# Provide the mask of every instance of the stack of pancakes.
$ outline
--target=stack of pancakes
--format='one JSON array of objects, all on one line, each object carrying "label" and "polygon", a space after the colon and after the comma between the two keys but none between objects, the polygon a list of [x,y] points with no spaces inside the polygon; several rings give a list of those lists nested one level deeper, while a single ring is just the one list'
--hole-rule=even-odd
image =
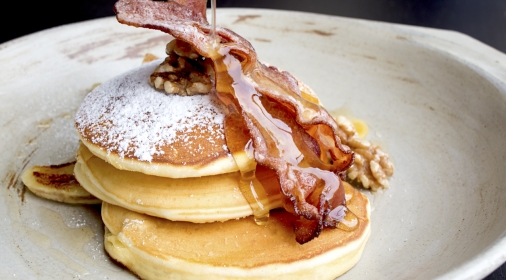
[{"label": "stack of pancakes", "polygon": [[[239,278],[334,278],[347,271],[359,260],[370,230],[368,199],[345,182],[347,208],[358,217],[358,225],[353,230],[342,228],[324,230],[319,237],[303,245],[296,242],[291,223],[296,218],[282,209],[283,198],[275,172],[260,166],[257,171],[257,177],[265,188],[267,196],[260,202],[271,211],[269,221],[264,225],[256,225],[251,207],[239,188],[240,175],[234,159],[242,155],[231,155],[226,144],[223,125],[225,115],[223,106],[214,94],[188,96],[168,95],[153,88],[149,83],[149,76],[161,61],[155,61],[128,72],[99,86],[86,97],[76,115],[76,127],[82,142],[77,154],[77,162],[74,170],[76,178],[85,189],[103,201],[102,216],[105,226],[105,250],[114,258],[142,278],[151,279],[172,277]],[[304,92],[309,90],[302,84]]]}]

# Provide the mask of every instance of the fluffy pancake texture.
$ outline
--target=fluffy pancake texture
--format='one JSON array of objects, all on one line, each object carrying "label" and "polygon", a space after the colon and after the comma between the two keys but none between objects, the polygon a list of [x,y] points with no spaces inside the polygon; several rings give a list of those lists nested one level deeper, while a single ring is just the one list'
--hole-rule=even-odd
[{"label": "fluffy pancake texture", "polygon": [[[77,163],[74,171],[77,179],[84,188],[97,197],[106,202],[138,212],[175,221],[187,221],[196,223],[220,221],[245,217],[253,214],[250,206],[239,189],[239,173],[235,172],[211,176],[176,179],[149,175],[138,172],[119,170],[91,153],[85,146],[81,145],[77,152]],[[279,189],[279,184],[274,172],[263,168],[256,174],[266,188],[268,195],[267,200],[261,203],[268,209],[274,209],[282,206],[282,196]]]},{"label": "fluffy pancake texture", "polygon": [[258,226],[251,217],[219,223],[198,224],[183,222],[175,222],[133,212],[104,202],[102,209],[102,217],[106,226],[105,247],[110,256],[123,264],[142,278],[150,279],[171,278],[202,278],[211,279],[216,278],[285,279],[330,279],[341,275],[357,263],[370,233],[370,224],[369,220],[370,210],[368,199],[362,194],[346,184],[348,209],[358,217],[358,227],[351,231],[336,229],[325,230],[319,237],[303,245],[296,243],[290,222],[295,218],[284,211],[273,211],[268,223],[264,226]]},{"label": "fluffy pancake texture", "polygon": [[205,176],[237,171],[237,167],[226,145],[223,126],[224,117],[223,106],[213,93],[188,97],[166,94],[153,88],[149,83],[149,77],[161,59],[142,66],[110,80],[102,84],[87,95],[76,114],[75,120],[78,133],[83,143],[96,155],[110,163],[117,168],[166,177],[179,178]]}]

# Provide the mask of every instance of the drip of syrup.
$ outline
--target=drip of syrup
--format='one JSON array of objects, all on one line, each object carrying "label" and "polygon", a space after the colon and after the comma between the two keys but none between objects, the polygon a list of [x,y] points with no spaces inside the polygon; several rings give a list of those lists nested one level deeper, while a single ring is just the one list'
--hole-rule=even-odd
[{"label": "drip of syrup", "polygon": [[216,33],[216,0],[211,0],[211,14],[212,20],[211,37],[213,46],[212,46],[213,48],[217,48],[219,44],[220,43]]},{"label": "drip of syrup", "polygon": [[[353,212],[348,209],[345,214],[343,219],[338,223],[337,228],[341,229],[342,230],[351,232],[357,229],[359,225],[359,221],[360,222],[358,218]],[[346,185],[344,189],[345,189],[345,195],[347,203],[350,203],[354,198],[352,190],[353,187],[348,183],[343,181],[343,185]]]},{"label": "drip of syrup", "polygon": [[[214,64],[216,93],[218,97],[228,109],[225,125],[225,132],[227,144],[239,168],[241,176],[240,188],[251,207],[257,224],[264,224],[268,220],[269,211],[261,201],[268,201],[267,194],[255,174],[257,164],[255,160],[252,140],[246,127],[255,127],[262,136],[268,150],[267,155],[281,160],[287,165],[284,172],[312,182],[299,182],[299,184],[309,186],[317,186],[308,197],[299,188],[289,194],[299,201],[307,201],[316,206],[324,203],[328,209],[332,209],[333,227],[337,221],[345,220],[344,228],[350,229],[355,227],[358,222],[352,213],[345,207],[345,195],[344,188],[339,178],[328,169],[331,163],[326,150],[317,155],[307,140],[310,134],[320,147],[333,147],[334,140],[330,137],[328,132],[330,128],[323,125],[316,125],[307,131],[302,131],[291,115],[287,118],[287,109],[258,92],[251,81],[252,77],[258,76],[259,66],[255,65],[244,70],[240,60],[231,53],[231,47],[220,42],[215,30],[216,8],[213,2],[213,25],[211,33],[212,43],[208,45],[208,52]],[[302,119],[310,119],[319,111],[315,104],[303,99],[299,99],[304,110],[301,114]],[[291,95],[268,79],[255,79],[257,83],[268,84],[286,94]]]},{"label": "drip of syrup", "polygon": [[354,213],[350,211],[346,211],[345,215],[344,216],[337,225],[337,229],[338,228],[345,231],[351,232],[357,229],[359,225],[359,221],[357,217]]},{"label": "drip of syrup", "polygon": [[262,200],[265,201],[264,197],[268,199],[267,194],[264,188],[257,178],[255,172],[256,174],[256,164],[255,164],[249,168],[240,168],[241,178],[239,183],[240,189],[243,194],[248,202],[253,211],[254,221],[259,225],[264,225],[268,222],[270,209],[265,206],[262,202]]},{"label": "drip of syrup", "polygon": [[240,190],[252,209],[255,222],[259,225],[263,225],[267,223],[269,216],[269,208],[264,204],[269,202],[267,193],[262,185],[256,177],[256,170],[257,164],[254,158],[252,144],[248,130],[244,127],[242,117],[236,112],[227,114],[224,125],[225,127],[225,134],[228,148],[232,154],[240,172],[239,186]]}]

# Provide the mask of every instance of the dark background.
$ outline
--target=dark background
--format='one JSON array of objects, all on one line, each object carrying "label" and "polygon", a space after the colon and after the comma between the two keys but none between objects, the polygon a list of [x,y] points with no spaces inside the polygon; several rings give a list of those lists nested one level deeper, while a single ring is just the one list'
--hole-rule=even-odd
[{"label": "dark background", "polygon": [[[217,0],[217,7],[248,7],[302,11],[396,23],[452,30],[462,32],[499,50],[506,54],[506,0],[388,0],[241,0]],[[92,0],[68,1],[63,4],[53,1],[32,1],[11,1],[3,6],[0,18],[0,43],[41,30],[60,25],[113,15],[112,6],[116,0]],[[486,280],[506,280],[506,263],[489,276]]]},{"label": "dark background", "polygon": [[[455,30],[469,35],[501,51],[506,54],[506,0],[217,0],[217,7],[249,7],[303,11],[388,22],[437,28]],[[64,24],[113,15],[112,6],[116,0],[88,0],[66,1],[64,6],[58,1],[10,1],[8,6],[2,8],[0,39],[0,43],[40,30]],[[9,19],[9,15],[13,16],[14,20]]]}]

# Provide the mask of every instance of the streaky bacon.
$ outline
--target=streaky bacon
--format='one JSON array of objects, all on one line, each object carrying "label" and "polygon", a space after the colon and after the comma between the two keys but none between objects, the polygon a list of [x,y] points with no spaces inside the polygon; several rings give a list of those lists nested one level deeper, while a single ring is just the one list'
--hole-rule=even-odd
[{"label": "streaky bacon", "polygon": [[[338,136],[340,132],[334,120],[324,108],[303,98],[296,79],[289,73],[259,62],[254,49],[248,41],[227,28],[216,27],[216,32],[222,46],[226,46],[231,54],[240,62],[243,73],[248,76],[248,80],[258,93],[275,103],[273,114],[277,109],[276,117],[284,121],[294,132],[294,138],[299,136],[300,147],[311,152],[303,154],[322,177],[318,179],[294,166],[289,166],[274,153],[270,152],[266,139],[268,135],[253,116],[241,110],[241,103],[237,109],[241,114],[244,124],[249,131],[253,143],[255,160],[260,164],[275,170],[279,179],[282,191],[286,197],[285,210],[298,214],[301,219],[293,224],[297,242],[302,244],[318,236],[324,227],[334,227],[342,219],[345,206],[344,193],[341,181],[344,177],[344,173],[353,162],[354,155],[348,147],[342,144]],[[163,2],[147,0],[119,0],[114,7],[119,22],[133,26],[159,30],[169,34],[179,40],[189,43],[202,57],[211,58],[212,54],[208,46],[212,45],[211,28],[205,17],[206,0],[183,0]],[[315,142],[320,146],[315,148]],[[312,137],[314,140],[306,140]]]}]

